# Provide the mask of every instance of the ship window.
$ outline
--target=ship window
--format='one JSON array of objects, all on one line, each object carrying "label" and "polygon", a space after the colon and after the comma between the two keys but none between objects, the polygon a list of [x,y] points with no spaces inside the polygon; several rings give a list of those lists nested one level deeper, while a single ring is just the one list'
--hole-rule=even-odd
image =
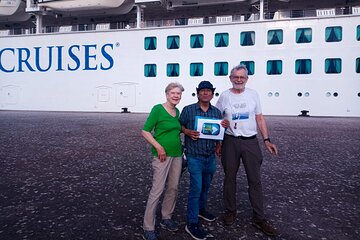
[{"label": "ship window", "polygon": [[167,39],[167,48],[170,49],[179,49],[180,45],[180,37],[178,36],[168,36]]},{"label": "ship window", "polygon": [[175,77],[179,76],[179,68],[180,70],[179,64],[175,63],[170,63],[172,64],[167,64],[167,76],[170,77]]},{"label": "ship window", "polygon": [[356,73],[360,73],[360,58],[357,58],[356,61]]},{"label": "ship window", "polygon": [[216,34],[215,35],[215,47],[227,47],[229,44],[229,37],[228,33],[218,33]]},{"label": "ship window", "polygon": [[254,75],[255,68],[255,64],[254,61],[242,61],[241,60],[240,65],[245,65],[248,70],[248,75]]},{"label": "ship window", "polygon": [[253,31],[249,31],[247,32],[241,32],[240,37],[240,45],[243,46],[251,46],[255,44],[255,32]]},{"label": "ship window", "polygon": [[270,75],[278,75],[282,74],[282,61],[280,60],[271,60],[267,61],[267,74]]},{"label": "ship window", "polygon": [[296,43],[308,43],[312,42],[312,29],[310,28],[300,28],[296,30]]},{"label": "ship window", "polygon": [[357,41],[360,41],[360,25],[358,25],[357,28]]},{"label": "ship window", "polygon": [[190,40],[190,47],[193,48],[203,48],[204,42],[204,36],[201,34],[197,34],[195,35],[191,35]]},{"label": "ship window", "polygon": [[267,39],[267,43],[270,45],[278,44],[282,44],[283,42],[283,31],[281,30],[269,30],[268,33]]},{"label": "ship window", "polygon": [[157,47],[157,41],[156,37],[145,37],[144,44],[144,49],[147,50],[155,50]]},{"label": "ship window", "polygon": [[325,36],[326,42],[338,42],[342,40],[342,27],[338,26],[334,27],[327,27],[325,32]]},{"label": "ship window", "polygon": [[339,58],[328,58],[330,59],[325,59],[325,73],[330,74],[336,74],[341,72],[341,59]]},{"label": "ship window", "polygon": [[156,64],[145,64],[144,67],[144,76],[147,77],[156,77],[157,72],[156,71],[157,69]]},{"label": "ship window", "polygon": [[295,63],[295,73],[298,74],[310,74],[312,69],[311,68],[311,59],[297,59]]},{"label": "ship window", "polygon": [[214,75],[217,76],[224,76],[228,75],[228,63],[226,62],[215,62],[214,67]]},{"label": "ship window", "polygon": [[203,76],[203,63],[191,63],[190,66],[190,76]]}]

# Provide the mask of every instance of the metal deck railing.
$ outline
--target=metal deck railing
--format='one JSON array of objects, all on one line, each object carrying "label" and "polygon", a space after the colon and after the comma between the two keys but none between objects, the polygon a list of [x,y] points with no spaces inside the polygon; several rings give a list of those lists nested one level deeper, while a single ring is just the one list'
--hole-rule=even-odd
[{"label": "metal deck railing", "polygon": [[[198,25],[222,23],[246,22],[253,21],[259,21],[260,17],[259,13],[249,13],[247,14],[242,14],[222,16],[207,16],[200,18],[182,18],[158,20],[146,20],[141,22],[140,28],[167,27],[175,26]],[[343,7],[341,8],[320,9],[302,10],[295,10],[271,12],[264,13],[263,20],[274,20],[319,17],[334,17],[348,15],[360,15],[360,7]],[[96,23],[59,26],[44,26],[39,33],[77,32],[88,31],[107,31],[119,29],[126,29],[137,28],[136,19],[125,22]],[[36,34],[36,27],[24,28],[0,29],[0,36]]]}]

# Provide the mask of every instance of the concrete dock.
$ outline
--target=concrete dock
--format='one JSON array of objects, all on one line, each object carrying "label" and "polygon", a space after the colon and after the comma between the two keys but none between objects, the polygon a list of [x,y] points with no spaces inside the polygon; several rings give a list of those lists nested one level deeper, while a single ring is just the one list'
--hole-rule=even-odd
[{"label": "concrete dock", "polygon": [[[86,113],[0,111],[0,240],[30,239],[35,240],[66,239],[103,240],[128,239],[142,239],[142,221],[152,177],[150,147],[140,135],[140,131],[148,115],[131,113]],[[278,156],[272,156],[266,152],[261,142],[264,155],[262,174],[267,217],[281,233],[278,237],[270,238],[261,233],[250,224],[252,213],[247,193],[247,185],[243,165],[238,174],[238,217],[234,226],[226,227],[222,222],[223,207],[222,194],[223,171],[220,162],[209,195],[208,210],[220,217],[213,223],[200,222],[211,234],[208,239],[238,240],[273,239],[296,240],[308,239],[321,240],[351,240],[360,239],[360,118],[279,117],[275,116],[266,116],[272,142],[277,144],[280,152]],[[177,233],[169,233],[159,227],[160,214],[158,214],[157,230],[161,239],[191,239],[184,229],[186,221],[186,206],[189,177],[187,171],[181,178],[178,200],[173,218],[180,223],[181,227]]]}]

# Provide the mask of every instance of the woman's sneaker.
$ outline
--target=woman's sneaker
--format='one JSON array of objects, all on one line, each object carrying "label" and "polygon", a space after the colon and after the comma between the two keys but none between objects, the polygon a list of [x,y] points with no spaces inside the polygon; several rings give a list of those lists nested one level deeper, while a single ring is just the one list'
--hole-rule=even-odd
[{"label": "woman's sneaker", "polygon": [[178,224],[174,221],[171,219],[163,219],[160,224],[160,226],[164,229],[168,230],[169,231],[177,231],[178,229]]},{"label": "woman's sneaker", "polygon": [[158,240],[157,236],[155,231],[144,231],[143,238],[145,240]]}]

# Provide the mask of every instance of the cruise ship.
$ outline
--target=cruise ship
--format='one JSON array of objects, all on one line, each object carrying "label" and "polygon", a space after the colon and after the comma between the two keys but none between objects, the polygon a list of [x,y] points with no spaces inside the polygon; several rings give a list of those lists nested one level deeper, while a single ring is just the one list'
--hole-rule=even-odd
[{"label": "cruise ship", "polygon": [[191,0],[0,0],[0,110],[54,111],[115,112],[149,112],[154,104],[163,102],[165,98],[164,89],[169,82],[180,82],[185,88],[179,108],[197,101],[196,87],[201,80],[211,81],[216,88],[213,104],[217,101],[220,93],[232,86],[228,77],[230,69],[239,64],[245,64],[249,71],[248,87],[257,90],[261,99],[263,113],[267,115],[360,117],[360,0],[355,0]]}]

